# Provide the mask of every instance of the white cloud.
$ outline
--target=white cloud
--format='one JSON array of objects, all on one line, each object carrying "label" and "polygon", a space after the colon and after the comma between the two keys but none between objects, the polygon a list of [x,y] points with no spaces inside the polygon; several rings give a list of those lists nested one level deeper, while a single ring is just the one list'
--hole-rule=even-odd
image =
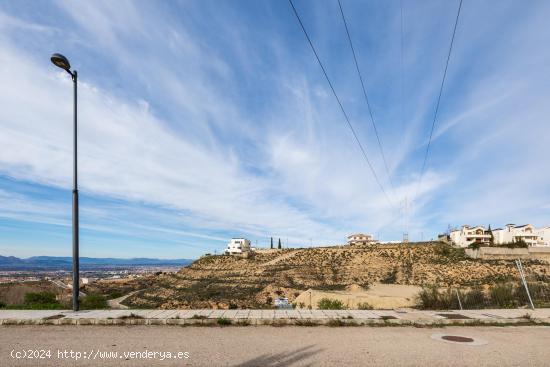
[{"label": "white cloud", "polygon": [[[169,222],[165,209],[186,225],[180,234],[206,240],[219,241],[218,230],[259,237],[274,235],[308,244],[311,237],[328,242],[341,241],[348,231],[386,231],[394,235],[401,230],[399,210],[389,208],[359,152],[305,43],[291,44],[302,52],[293,54],[282,35],[275,35],[272,43],[262,41],[263,55],[256,44],[248,45],[252,37],[232,19],[213,23],[226,40],[201,38],[189,19],[200,18],[192,9],[184,20],[168,15],[159,21],[160,11],[130,2],[59,2],[75,30],[65,47],[77,44],[76,65],[82,66],[79,100],[81,190],[98,198],[115,198],[134,205],[144,204],[154,225],[139,224],[142,230],[178,234],[177,222]],[[471,56],[484,45],[471,23],[479,17],[465,8],[459,31],[428,168],[412,212],[411,229],[436,232],[446,221],[500,221],[521,207],[528,221],[543,222],[543,214],[527,211],[540,199],[547,203],[550,175],[539,157],[549,157],[542,138],[547,134],[547,74],[540,74],[542,55],[526,56],[534,44],[519,45],[512,55],[502,50],[502,42],[485,49],[488,60],[502,59],[502,63],[488,70]],[[48,41],[47,26],[28,23],[1,13],[6,22],[0,40],[0,82],[11,87],[0,89],[0,164],[0,173],[21,180],[68,189],[71,181],[71,82],[66,74],[55,71],[41,51],[27,49],[14,41],[16,29]],[[396,184],[395,193],[388,190],[397,208],[404,197],[413,198],[438,84],[446,36],[434,33],[445,21],[420,19],[418,25],[408,24],[406,72],[411,89],[406,107],[407,118],[401,122],[393,102],[395,73],[398,67],[394,52],[380,50],[380,60],[369,61],[368,84],[382,140]],[[360,95],[355,75],[348,71],[331,76],[384,185],[389,187]],[[541,29],[542,17],[528,14],[508,31],[526,37]],[[332,43],[320,41],[323,55],[329,57]],[[526,186],[521,200],[507,199]],[[483,77],[468,74],[468,65],[483,73]],[[10,215],[24,218],[25,210],[21,207]],[[523,23],[540,25],[520,31]],[[326,61],[330,70],[335,66],[333,58]],[[520,69],[517,65],[527,66],[533,61],[536,67]],[[510,175],[509,160],[513,161],[514,175]],[[444,5],[434,5],[433,11],[440,11]],[[393,30],[396,22],[385,25]]]}]

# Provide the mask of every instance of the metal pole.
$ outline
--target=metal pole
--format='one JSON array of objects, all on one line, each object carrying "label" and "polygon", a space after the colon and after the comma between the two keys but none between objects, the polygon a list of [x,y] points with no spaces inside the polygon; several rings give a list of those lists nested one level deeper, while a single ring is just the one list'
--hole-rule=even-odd
[{"label": "metal pole", "polygon": [[73,131],[74,129],[73,144],[74,151],[73,172],[73,187],[72,226],[73,234],[72,232],[73,258],[73,311],[79,311],[79,210],[77,164],[77,72],[76,70],[72,72],[72,77],[74,88],[74,124]]},{"label": "metal pole", "polygon": [[460,298],[459,294],[458,289],[455,288],[455,290],[458,301],[460,309],[461,310],[463,310],[462,304]]},{"label": "metal pole", "polygon": [[516,259],[516,264],[520,273],[521,279],[527,294],[531,307],[534,311],[535,308],[529,291],[528,286],[525,279],[525,276],[522,264],[520,259]]}]

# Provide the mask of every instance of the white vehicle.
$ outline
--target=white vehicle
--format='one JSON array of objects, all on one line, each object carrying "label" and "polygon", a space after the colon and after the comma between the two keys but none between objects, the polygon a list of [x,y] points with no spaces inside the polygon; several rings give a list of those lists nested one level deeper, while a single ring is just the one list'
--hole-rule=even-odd
[{"label": "white vehicle", "polygon": [[285,298],[279,298],[275,299],[275,306],[278,308],[292,308],[292,307],[289,303],[289,302],[288,298],[284,297]]}]

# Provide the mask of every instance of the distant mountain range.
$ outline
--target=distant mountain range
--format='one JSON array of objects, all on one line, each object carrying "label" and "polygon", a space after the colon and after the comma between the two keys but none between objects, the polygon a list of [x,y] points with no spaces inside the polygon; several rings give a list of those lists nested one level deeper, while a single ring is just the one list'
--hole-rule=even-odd
[{"label": "distant mountain range", "polygon": [[[72,257],[37,256],[24,259],[12,256],[0,256],[0,269],[5,270],[19,270],[42,269],[70,269],[72,266]],[[194,261],[191,259],[168,259],[136,258],[127,259],[117,258],[100,258],[80,257],[80,264],[81,268],[107,267],[140,266],[186,266]]]}]

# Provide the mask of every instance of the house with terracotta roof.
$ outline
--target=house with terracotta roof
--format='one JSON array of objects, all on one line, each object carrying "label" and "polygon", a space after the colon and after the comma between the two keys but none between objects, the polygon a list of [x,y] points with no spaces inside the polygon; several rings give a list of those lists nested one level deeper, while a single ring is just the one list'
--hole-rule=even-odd
[{"label": "house with terracotta roof", "polygon": [[347,241],[348,245],[365,245],[378,242],[374,240],[373,236],[369,234],[357,233],[356,234],[352,234],[347,237]]}]

